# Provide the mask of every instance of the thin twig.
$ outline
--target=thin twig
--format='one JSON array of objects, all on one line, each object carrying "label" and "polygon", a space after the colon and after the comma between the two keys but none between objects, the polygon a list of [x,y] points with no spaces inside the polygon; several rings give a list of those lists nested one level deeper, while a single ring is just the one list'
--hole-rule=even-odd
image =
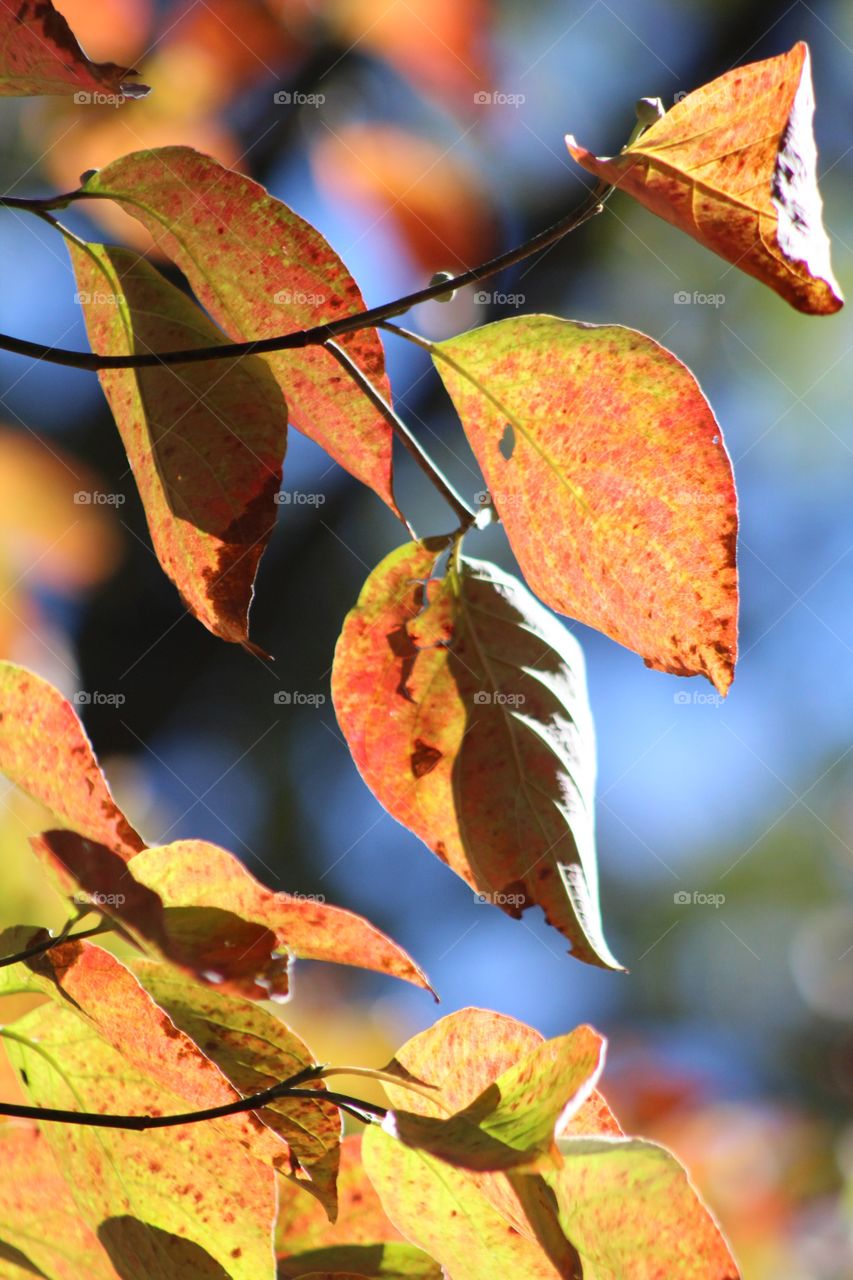
[{"label": "thin twig", "polygon": [[88,938],[100,934],[112,931],[112,925],[103,922],[87,930],[72,934],[70,930],[79,918],[67,921],[60,933],[13,955],[0,958],[0,968],[2,968],[26,961],[49,951],[55,947],[64,943]]},{"label": "thin twig", "polygon": [[352,378],[359,388],[386,420],[421,469],[455,512],[464,527],[472,526],[477,516],[436,464],[422,448],[407,426],[376,389],[359,367],[338,344],[330,341],[323,344]]},{"label": "thin twig", "polygon": [[325,1090],[296,1087],[309,1080],[319,1078],[325,1068],[321,1063],[305,1068],[288,1079],[255,1094],[221,1106],[166,1116],[122,1115],[96,1113],[5,1103],[0,1103],[0,1115],[46,1122],[57,1122],[85,1126],[141,1131],[202,1122],[260,1109],[278,1100],[289,1098],[305,1098],[320,1102],[331,1102],[361,1119],[359,1112],[382,1118],[386,1115],[386,1108],[342,1094]]},{"label": "thin twig", "polygon": [[[306,329],[274,337],[184,350],[111,356],[75,351],[32,342],[6,335],[0,335],[0,349],[50,363],[91,371],[194,363],[262,354],[325,344],[346,334],[370,327],[428,301],[463,287],[486,280],[556,242],[600,212],[609,189],[599,183],[583,206],[518,246],[448,280],[444,280],[385,304]],[[53,207],[65,207],[72,199],[89,198],[91,193],[83,191],[49,200],[24,201],[18,198],[0,197],[0,203],[41,213]]]}]

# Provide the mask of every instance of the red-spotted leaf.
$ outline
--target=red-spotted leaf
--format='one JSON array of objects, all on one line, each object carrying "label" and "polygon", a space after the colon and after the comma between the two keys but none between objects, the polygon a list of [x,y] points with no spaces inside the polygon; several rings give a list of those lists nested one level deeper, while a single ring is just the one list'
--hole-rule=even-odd
[{"label": "red-spotted leaf", "polygon": [[[135,961],[132,971],[172,1022],[195,1043],[243,1097],[259,1092],[293,1075],[316,1061],[305,1044],[284,1022],[256,1004],[192,982],[170,966],[150,961]],[[336,1178],[339,1164],[341,1120],[338,1108],[322,1099],[322,1088],[317,1089],[317,1098],[281,1098],[254,1114],[286,1145],[290,1155],[289,1165],[276,1161],[294,1180],[293,1197],[313,1203],[301,1194],[303,1189],[311,1189],[332,1216],[336,1210]]]},{"label": "red-spotted leaf", "polygon": [[290,958],[299,957],[352,965],[394,976],[431,990],[425,976],[406,953],[361,916],[324,903],[267,889],[229,852],[204,841],[186,841],[145,850],[125,863],[106,846],[98,845],[70,831],[50,831],[31,840],[35,853],[59,886],[75,903],[91,905],[142,947],[159,954],[193,976],[224,991],[252,999],[283,998],[288,993]]},{"label": "red-spotted leaf", "polygon": [[724,695],[733,677],[737,638],[736,499],[731,467],[716,420],[695,378],[673,354],[642,333],[619,326],[595,326],[537,314],[497,322],[434,345],[433,359],[455,405],[519,563],[533,590],[551,607],[596,628],[640,654],[650,667],[680,675],[705,674]]},{"label": "red-spotted leaf", "polygon": [[590,1027],[580,1027],[568,1035],[544,1042],[491,1082],[467,1105],[449,1116],[419,1113],[401,1109],[390,1111],[382,1126],[408,1146],[428,1152],[457,1167],[483,1172],[517,1170],[528,1172],[550,1169],[561,1164],[555,1149],[558,1129],[591,1095],[603,1064],[603,1040]]},{"label": "red-spotted leaf", "polygon": [[[248,646],[248,615],[256,570],[275,523],[286,441],[287,409],[280,389],[264,361],[252,359],[105,371],[98,375],[119,429],[140,492],[157,557],[193,614],[215,635]],[[91,345],[98,354],[117,355],[216,345],[226,340],[196,304],[135,253],[106,246],[70,244],[70,251]]]},{"label": "red-spotted leaf", "polygon": [[116,805],[87,736],[71,704],[51,684],[27,669],[4,661],[0,665],[0,771],[47,808],[62,822],[94,841],[105,843],[125,860],[145,845]]},{"label": "red-spotted leaf", "polygon": [[[211,1056],[205,1053],[140,984],[132,972],[112,954],[86,941],[76,941],[58,945],[48,952],[21,963],[0,968],[0,994],[28,991],[47,993],[60,1006],[69,1010],[122,1057],[127,1073],[140,1072],[181,1099],[181,1104],[171,1109],[177,1113],[229,1104],[243,1096]],[[216,1128],[221,1138],[243,1145],[256,1157],[287,1168],[290,1160],[286,1144],[254,1113],[248,1112],[204,1122]],[[12,929],[3,933],[3,954],[15,954],[39,936],[26,929]]]},{"label": "red-spotted leaf", "polygon": [[[185,274],[201,303],[223,330],[236,340],[271,337],[330,321],[364,308],[359,289],[340,259],[316,230],[252,180],[185,146],[134,153],[112,163],[88,180],[85,191],[114,199],[148,228],[161,251],[173,259]],[[397,511],[392,492],[392,437],[390,427],[329,352],[317,346],[265,355],[288,400],[290,421]],[[341,338],[340,345],[386,399],[390,399],[382,347],[376,330],[364,330]]]},{"label": "red-spotted leaf", "polygon": [[740,1280],[737,1267],[717,1225],[692,1186],[683,1167],[669,1151],[648,1141],[615,1137],[567,1137],[558,1143],[565,1162],[560,1172],[546,1175],[544,1180],[556,1195],[560,1225],[582,1259],[584,1280],[658,1280]]},{"label": "red-spotted leaf", "polygon": [[[518,1171],[479,1173],[451,1166],[425,1151],[408,1148],[383,1128],[371,1126],[363,1141],[363,1162],[389,1217],[404,1234],[442,1263],[449,1280],[491,1280],[495,1275],[602,1280],[663,1280],[681,1276],[706,1280],[737,1280],[737,1269],[716,1226],[673,1158],[661,1149],[621,1138],[615,1121],[598,1095],[592,1095],[572,1113],[557,1144],[564,1161],[562,1168],[533,1173]],[[476,1098],[549,1047],[535,1031],[500,1015],[470,1009],[451,1015],[407,1043],[395,1056],[401,1070],[437,1087],[436,1097],[415,1096],[398,1086],[387,1086],[391,1102],[426,1117],[472,1105]]]},{"label": "red-spotted leaf", "polygon": [[566,142],[573,158],[600,179],[629,193],[651,211],[687,233],[732,264],[770,286],[799,311],[824,315],[840,309],[844,301],[830,264],[830,244],[823,225],[821,199],[817,183],[817,154],[813,132],[814,99],[808,46],[800,41],[786,54],[734,69],[686,96],[614,158],[596,157],[568,136]]},{"label": "red-spotted leaf", "polygon": [[[552,1207],[549,1218],[542,1179],[533,1174],[479,1173],[449,1165],[426,1151],[409,1148],[378,1126],[372,1126],[363,1137],[364,1166],[381,1199],[385,1211],[402,1233],[440,1262],[450,1280],[490,1280],[497,1275],[553,1280],[556,1275],[575,1276],[576,1253],[564,1238]],[[390,1084],[386,1087],[392,1105],[436,1118],[470,1107],[477,1099],[525,1061],[530,1062],[548,1046],[538,1032],[508,1017],[475,1008],[449,1015],[406,1043],[394,1056],[399,1071],[438,1087],[433,1099]],[[513,1180],[519,1180],[526,1189],[522,1199]]]},{"label": "red-spotted leaf", "polygon": [[405,1241],[384,1213],[380,1201],[361,1164],[361,1134],[351,1134],[342,1141],[338,1180],[338,1216],[334,1223],[329,1222],[320,1205],[291,1186],[282,1189],[276,1235],[280,1280],[320,1273],[337,1275],[352,1270],[360,1275],[418,1280],[441,1280],[440,1266],[421,1251]]},{"label": "red-spotted leaf", "polygon": [[46,1139],[34,1121],[17,1121],[0,1124],[0,1266],[4,1280],[35,1280],[36,1276],[56,1280],[120,1280],[118,1275],[92,1229],[81,1218],[66,1182],[59,1172]]},{"label": "red-spotted leaf", "polygon": [[445,578],[428,582],[444,544],[408,543],[387,557],[370,576],[345,623],[335,654],[332,688],[338,720],[359,770],[380,801],[484,898],[514,916],[535,903],[572,944],[572,953],[591,963],[618,968],[601,932],[594,839],[594,738],[586,694],[583,658],[576,641],[516,579],[485,563],[451,557]]},{"label": "red-spotted leaf", "polygon": [[[100,1242],[122,1280],[169,1280],[173,1277],[228,1278],[232,1280],[274,1280],[273,1232],[276,1208],[276,1172],[272,1165],[255,1157],[241,1142],[227,1139],[220,1124],[199,1123],[140,1132],[57,1123],[44,1125],[44,1134],[79,1211]],[[68,1007],[45,1004],[16,1022],[4,1046],[33,1105],[124,1115],[181,1113],[187,1109],[178,1071],[173,1090],[125,1057]],[[211,1078],[217,1070],[209,1063]]]},{"label": "red-spotted leaf", "polygon": [[128,78],[136,75],[136,71],[111,63],[95,63],[87,58],[65,18],[55,8],[51,0],[0,0],[0,96],[55,95],[74,94],[77,102],[109,101],[116,106],[123,97],[138,98],[149,93],[148,87]]},{"label": "red-spotted leaf", "polygon": [[[204,959],[212,980],[220,980],[239,993],[261,998],[287,994],[287,956],[355,966],[403,979],[431,991],[427,978],[403,950],[360,916],[318,900],[276,892],[260,884],[233,854],[207,842],[187,840],[145,850],[130,860],[129,871],[137,881],[158,894],[166,907],[165,922],[170,937],[191,954],[195,948],[204,948]],[[235,924],[243,924],[244,936],[235,933]],[[252,941],[252,929],[259,935]],[[209,945],[218,938],[219,946]]]}]

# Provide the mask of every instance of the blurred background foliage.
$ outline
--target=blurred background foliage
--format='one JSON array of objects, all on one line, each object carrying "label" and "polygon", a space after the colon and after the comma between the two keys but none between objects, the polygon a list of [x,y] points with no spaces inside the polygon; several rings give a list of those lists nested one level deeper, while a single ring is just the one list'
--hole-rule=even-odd
[{"label": "blurred background foliage", "polygon": [[[631,970],[630,978],[579,967],[532,912],[519,924],[486,907],[378,807],[359,779],[336,727],[327,687],[335,638],[368,570],[405,536],[386,509],[292,432],[279,525],[260,572],[252,636],[277,659],[268,665],[214,639],[189,617],[157,564],[120,444],[94,376],[0,356],[0,646],[74,695],[121,802],[151,842],[198,835],[234,849],[267,883],[353,907],[385,928],[427,968],[447,1011],[471,1003],[502,1010],[555,1035],[586,1019],[610,1036],[609,1090],[625,1128],[664,1140],[685,1158],[741,1254],[746,1280],[844,1280],[851,1277],[853,935],[853,737],[853,503],[849,315],[810,320],[617,194],[601,217],[543,255],[448,305],[424,305],[412,322],[437,337],[525,309],[638,327],[664,342],[694,370],[715,408],[734,461],[741,500],[742,654],[735,686],[723,705],[706,685],[649,672],[635,656],[581,627],[600,748],[599,830],[605,916],[612,947]],[[853,278],[850,121],[853,115],[853,10],[841,0],[749,5],[727,0],[504,3],[488,0],[58,0],[90,56],[136,64],[154,93],[117,109],[62,100],[3,102],[2,181],[5,192],[37,195],[75,186],[82,172],[141,147],[188,143],[250,173],[325,232],[374,304],[426,282],[434,270],[468,267],[544,226],[581,200],[588,178],[568,160],[564,132],[603,155],[625,143],[638,96],[672,99],[740,62],[774,55],[804,37],[813,48],[822,185],[838,275],[849,293]],[[436,1015],[428,996],[345,970],[302,965],[286,1015],[322,1058],[377,1064]],[[85,336],[63,243],[36,218],[0,212],[3,271],[0,329],[21,336],[83,349]],[[388,350],[398,407],[467,495],[483,488],[446,398],[419,350]],[[60,924],[65,913],[32,862],[25,839],[41,815],[8,791],[0,823],[0,923]],[[449,514],[407,457],[399,458],[398,499],[420,534],[450,528]],[[103,204],[66,218],[82,234],[145,246],[140,226]],[[469,552],[513,565],[499,529],[469,537]],[[79,503],[79,492],[107,494],[109,501]],[[14,1087],[0,1067],[0,1092]]]}]

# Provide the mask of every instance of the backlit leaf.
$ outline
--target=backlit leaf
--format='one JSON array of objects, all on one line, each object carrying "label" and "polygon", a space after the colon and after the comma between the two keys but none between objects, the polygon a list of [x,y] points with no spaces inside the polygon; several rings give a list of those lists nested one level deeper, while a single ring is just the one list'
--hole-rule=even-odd
[{"label": "backlit leaf", "polygon": [[54,1280],[120,1280],[92,1229],[81,1218],[66,1182],[59,1172],[46,1139],[34,1122],[16,1121],[0,1124],[0,1272],[5,1280],[34,1280],[38,1276]]},{"label": "backlit leaf", "polygon": [[[194,983],[170,966],[150,961],[135,961],[132,968],[139,981],[180,1030],[186,1033],[222,1072],[241,1095],[248,1096],[292,1076],[315,1061],[307,1047],[283,1021],[255,1003]],[[316,1100],[305,1098],[281,1098],[255,1113],[288,1146],[300,1183],[295,1197],[303,1201],[302,1189],[309,1186],[333,1214],[336,1205],[335,1184],[339,1161],[341,1121],[337,1107],[322,1100],[322,1089],[318,1089]]]},{"label": "backlit leaf", "polygon": [[145,845],[115,804],[85,731],[70,703],[48,682],[17,664],[2,662],[0,666],[0,771],[55,814],[60,821],[94,841],[105,843],[125,860]]},{"label": "backlit leaf", "polygon": [[361,1134],[350,1134],[342,1142],[338,1189],[339,1212],[335,1222],[329,1222],[317,1201],[300,1193],[291,1184],[281,1187],[280,1204],[276,1235],[280,1280],[326,1271],[335,1274],[350,1270],[362,1275],[384,1277],[416,1277],[420,1280],[442,1280],[439,1266],[423,1252],[404,1240],[385,1214],[378,1197],[361,1164]]},{"label": "backlit leaf", "polygon": [[[316,899],[270,890],[255,879],[235,856],[205,841],[181,841],[145,850],[130,861],[129,870],[138,881],[159,893],[167,907],[167,927],[174,936],[191,944],[194,937],[206,938],[209,924],[218,914],[236,916],[271,935],[274,947],[295,957],[355,966],[397,977],[431,991],[426,977],[405,952],[361,916]],[[223,933],[223,954],[212,958],[211,966],[228,979],[231,967],[256,965],[265,948],[259,946],[254,961],[247,962],[233,938],[233,921]],[[283,963],[267,956],[269,968],[267,994],[283,994],[277,969],[286,972]]]},{"label": "backlit leaf", "polygon": [[94,63],[87,58],[65,18],[54,7],[52,0],[0,0],[0,96],[67,94],[86,94],[82,101],[102,101],[107,94],[114,100],[126,97],[141,97],[148,93],[148,87],[127,78],[137,75],[136,71],[110,63]]},{"label": "backlit leaf", "polygon": [[689,1181],[684,1169],[670,1152],[655,1144],[637,1139],[569,1137],[558,1143],[566,1161],[562,1170],[544,1178],[557,1195],[560,1224],[583,1260],[583,1280],[670,1280],[738,1280],[737,1267],[716,1224]]},{"label": "backlit leaf", "polygon": [[515,1169],[532,1171],[554,1167],[556,1133],[562,1117],[573,1112],[590,1096],[603,1062],[603,1041],[590,1027],[580,1027],[569,1035],[548,1040],[531,1051],[493,1081],[465,1107],[448,1117],[398,1110],[391,1111],[382,1126],[407,1145],[429,1152],[458,1167],[485,1172]]},{"label": "backlit leaf", "polygon": [[[0,968],[0,994],[27,991],[47,993],[60,1007],[67,1008],[123,1058],[125,1073],[140,1073],[182,1099],[175,1112],[215,1107],[235,1101],[244,1094],[233,1086],[225,1072],[169,1017],[123,963],[104,949],[86,941],[72,941],[19,964]],[[287,1167],[288,1149],[254,1112],[248,1112],[204,1122],[216,1129],[222,1139],[240,1143],[260,1159]],[[3,953],[13,953],[27,944],[27,930],[17,929],[3,933]]]},{"label": "backlit leaf", "polygon": [[[495,1274],[591,1280],[672,1280],[676,1277],[716,1280],[737,1280],[737,1269],[716,1226],[673,1157],[663,1149],[620,1137],[614,1120],[598,1095],[592,1095],[567,1118],[557,1145],[565,1162],[562,1168],[535,1173],[518,1172],[477,1173],[452,1167],[427,1152],[408,1149],[384,1128],[370,1126],[363,1143],[365,1167],[388,1214],[405,1235],[440,1260],[451,1280],[491,1280]],[[470,1009],[457,1012],[408,1042],[395,1056],[401,1070],[439,1088],[434,1100],[390,1084],[388,1091],[392,1105],[410,1107],[424,1117],[467,1106],[504,1075],[548,1048],[535,1031],[501,1015]]]},{"label": "backlit leaf", "polygon": [[[187,147],[167,147],[126,156],[101,170],[86,184],[85,191],[117,201],[150,231],[158,248],[180,266],[203,306],[228,335],[236,340],[270,337],[329,321],[364,308],[360,291],[338,256],[316,230],[252,180]],[[316,441],[356,477],[374,489],[396,512],[392,491],[392,437],[390,428],[329,352],[316,346],[265,356],[286,397],[292,424]],[[390,399],[381,343],[375,330],[364,330],[343,338],[340,344],[386,399]]]},{"label": "backlit leaf", "polygon": [[567,136],[568,150],[578,163],[601,179],[628,192],[642,204],[731,263],[770,286],[798,310],[818,314],[835,313],[844,302],[830,264],[830,244],[823,225],[821,199],[817,183],[817,154],[813,132],[814,99],[808,46],[801,41],[784,55],[736,68],[686,96],[620,154],[612,158],[596,157]]},{"label": "backlit leaf", "polygon": [[645,335],[621,326],[598,326],[535,315],[503,320],[434,345],[434,361],[455,405],[521,567],[533,590],[546,604],[600,630],[640,654],[651,667],[680,675],[704,674],[725,694],[733,677],[737,638],[736,501],[731,467],[715,417],[691,372],[670,352]]},{"label": "backlit leaf", "polygon": [[[99,376],[135,474],[158,559],[194,615],[216,635],[248,646],[248,614],[257,566],[274,527],[286,440],[287,408],[269,368],[257,357],[242,360],[104,371]],[[227,340],[196,304],[135,253],[102,245],[76,246],[69,246],[92,349],[101,354],[116,355],[215,345]]]},{"label": "backlit leaf", "polygon": [[594,742],[581,652],[575,640],[516,579],[485,563],[451,558],[445,579],[428,583],[444,543],[408,543],[387,557],[369,577],[338,641],[331,685],[338,719],[360,772],[387,810],[417,834],[483,898],[516,917],[528,906],[540,904],[548,920],[570,940],[573,954],[589,962],[619,968],[603,939],[599,913],[593,818]]},{"label": "backlit leaf", "polygon": [[[45,1125],[44,1134],[82,1216],[94,1232],[122,1280],[170,1280],[184,1276],[203,1280],[273,1280],[275,1272],[272,1238],[276,1204],[276,1173],[271,1164],[259,1161],[238,1142],[226,1140],[219,1125],[201,1123],[140,1132],[54,1123]],[[69,1010],[45,1004],[16,1022],[12,1030],[31,1044],[6,1039],[6,1048],[34,1105],[117,1114],[177,1114],[187,1109],[182,1095],[164,1087],[140,1070],[129,1070],[126,1058]]]}]

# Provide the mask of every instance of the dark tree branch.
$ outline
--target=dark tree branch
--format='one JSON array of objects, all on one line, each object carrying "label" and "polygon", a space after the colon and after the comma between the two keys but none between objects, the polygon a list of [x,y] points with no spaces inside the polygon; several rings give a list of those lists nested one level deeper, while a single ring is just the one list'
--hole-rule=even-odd
[{"label": "dark tree branch", "polygon": [[[111,356],[80,352],[36,343],[0,334],[0,349],[50,363],[91,371],[111,369],[156,367],[162,365],[185,364],[255,355],[320,345],[402,314],[420,304],[466,286],[479,283],[522,261],[559,240],[600,212],[609,189],[600,183],[580,208],[518,246],[448,280],[443,280],[388,303],[307,329],[269,338],[177,351]],[[0,206],[23,208],[42,215],[53,208],[63,208],[77,199],[92,198],[84,191],[50,199],[29,201],[12,197],[0,197]]]}]

